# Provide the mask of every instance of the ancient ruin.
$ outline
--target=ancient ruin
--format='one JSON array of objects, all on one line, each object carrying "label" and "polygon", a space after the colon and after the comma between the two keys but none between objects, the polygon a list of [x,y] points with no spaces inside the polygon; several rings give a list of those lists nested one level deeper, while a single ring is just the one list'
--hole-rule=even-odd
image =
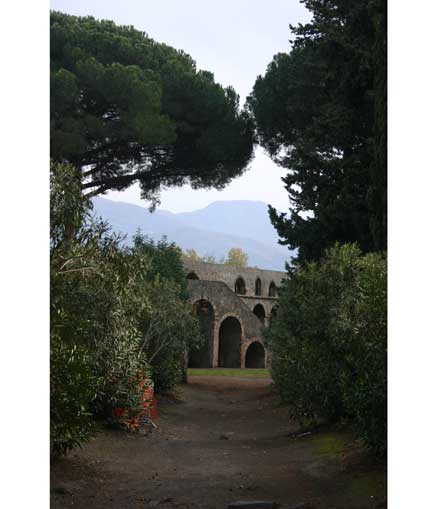
[{"label": "ancient ruin", "polygon": [[220,367],[231,368],[265,368],[270,362],[270,355],[263,342],[262,332],[276,313],[277,289],[286,273],[255,268],[245,268],[228,265],[185,260],[190,300],[193,305],[193,312],[200,320],[206,341],[204,348],[190,352],[188,361],[189,367],[200,368]]}]

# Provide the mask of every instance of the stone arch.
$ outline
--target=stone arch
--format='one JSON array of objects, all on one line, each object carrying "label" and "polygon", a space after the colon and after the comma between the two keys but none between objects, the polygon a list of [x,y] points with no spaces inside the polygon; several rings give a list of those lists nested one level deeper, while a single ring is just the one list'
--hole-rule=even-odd
[{"label": "stone arch", "polygon": [[245,368],[265,368],[265,358],[266,354],[264,346],[258,341],[253,341],[248,347],[246,351],[245,360]]},{"label": "stone arch", "polygon": [[207,368],[212,367],[214,336],[215,312],[214,306],[207,300],[202,298],[197,300],[193,303],[193,314],[198,318],[200,326],[205,342],[198,348],[194,348],[190,350],[188,360],[188,366],[191,368]]},{"label": "stone arch", "polygon": [[261,296],[262,290],[262,286],[261,279],[258,277],[257,276],[255,283],[255,295],[257,296]]},{"label": "stone arch", "polygon": [[277,292],[275,283],[272,281],[269,286],[269,290],[268,293],[269,297],[276,297],[276,294]]},{"label": "stone arch", "polygon": [[239,295],[246,295],[246,285],[243,277],[242,276],[238,276],[235,282],[235,293]]},{"label": "stone arch", "polygon": [[191,280],[199,280],[199,278],[195,272],[193,271],[192,271],[187,274],[186,279]]},{"label": "stone arch", "polygon": [[240,320],[235,316],[229,313],[222,321],[219,328],[218,357],[218,367],[235,368],[241,368],[241,348],[242,338],[244,334],[243,328]]},{"label": "stone arch", "polygon": [[264,325],[265,321],[266,313],[265,309],[263,305],[259,303],[258,305],[257,303],[253,309],[253,313],[256,315],[263,325]]}]

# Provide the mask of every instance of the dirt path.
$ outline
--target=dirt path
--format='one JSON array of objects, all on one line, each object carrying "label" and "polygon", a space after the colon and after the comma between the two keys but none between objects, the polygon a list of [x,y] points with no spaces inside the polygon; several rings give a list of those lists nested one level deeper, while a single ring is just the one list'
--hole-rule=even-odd
[{"label": "dirt path", "polygon": [[192,377],[183,389],[184,401],[180,403],[159,401],[159,431],[147,436],[109,431],[100,434],[83,448],[66,458],[53,463],[51,504],[52,508],[140,508],[157,507],[161,509],[178,508],[225,508],[229,502],[239,500],[274,500],[286,507],[302,503],[318,508],[363,508],[386,507],[381,503],[386,493],[385,468],[371,465],[354,445],[352,437],[343,433],[318,433],[294,439],[289,435],[294,429],[288,418],[287,410],[279,407],[270,392],[269,380],[256,378]]}]

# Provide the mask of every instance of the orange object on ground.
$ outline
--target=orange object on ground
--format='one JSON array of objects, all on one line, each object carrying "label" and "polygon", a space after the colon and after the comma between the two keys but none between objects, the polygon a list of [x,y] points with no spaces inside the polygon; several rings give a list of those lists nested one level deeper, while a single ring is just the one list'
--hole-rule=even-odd
[{"label": "orange object on ground", "polygon": [[113,411],[113,418],[119,421],[127,426],[127,428],[133,430],[138,429],[142,420],[148,415],[150,419],[154,419],[158,418],[157,401],[154,392],[154,384],[149,380],[144,379],[140,383],[141,388],[144,388],[147,383],[151,384],[143,393],[141,397],[141,402],[144,409],[135,417],[131,419],[127,419],[127,410],[122,408],[115,408]]},{"label": "orange object on ground", "polygon": [[154,419],[158,418],[157,403],[156,396],[155,398],[154,391],[154,387],[152,384],[145,392],[143,397],[145,410],[148,411],[149,408],[150,410],[149,418]]},{"label": "orange object on ground", "polygon": [[158,417],[157,401],[155,396],[153,392],[152,402],[152,406],[150,415],[151,419],[157,419]]}]

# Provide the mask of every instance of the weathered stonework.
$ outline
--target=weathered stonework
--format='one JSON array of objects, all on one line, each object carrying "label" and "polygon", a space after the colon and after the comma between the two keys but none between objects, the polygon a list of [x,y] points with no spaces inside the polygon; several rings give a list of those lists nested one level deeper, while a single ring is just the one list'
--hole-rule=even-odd
[{"label": "weathered stonework", "polygon": [[[285,273],[277,271],[271,271],[253,268],[238,268],[226,265],[185,260],[184,264],[187,274],[190,299],[198,314],[198,307],[201,302],[208,302],[213,308],[212,332],[206,364],[199,367],[217,367],[225,363],[231,363],[232,355],[228,355],[227,349],[232,348],[237,330],[240,330],[239,349],[239,361],[234,362],[239,365],[231,365],[223,367],[262,367],[270,364],[270,355],[264,346],[262,332],[264,327],[268,325],[276,300],[276,288],[280,285]],[[249,347],[256,342],[261,344],[264,350],[254,345],[252,349],[248,351]],[[225,322],[228,317],[233,318]]]}]

